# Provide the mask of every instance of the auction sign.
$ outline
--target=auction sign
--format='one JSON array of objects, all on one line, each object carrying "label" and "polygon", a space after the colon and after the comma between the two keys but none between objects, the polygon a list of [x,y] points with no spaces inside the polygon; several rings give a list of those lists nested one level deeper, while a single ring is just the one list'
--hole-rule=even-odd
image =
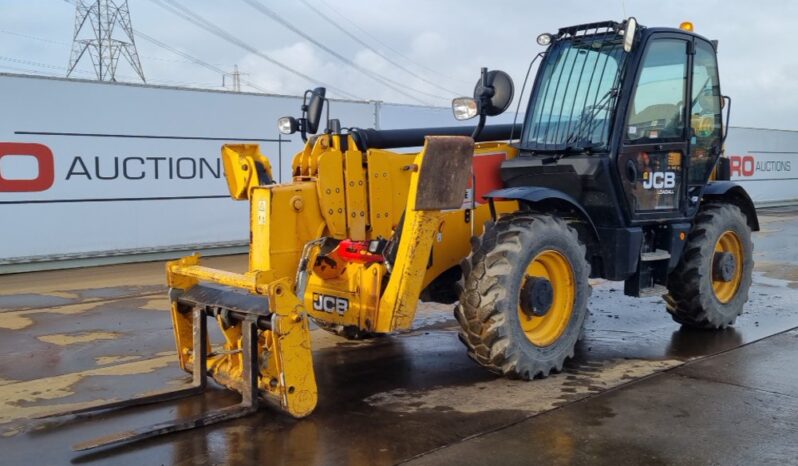
[{"label": "auction sign", "polygon": [[[276,121],[282,115],[299,115],[302,98],[79,81],[0,74],[0,97],[4,111],[0,113],[0,274],[4,265],[92,257],[121,256],[146,252],[206,250],[249,244],[248,203],[230,199],[220,157],[222,144],[259,143],[262,152],[270,159],[277,179],[289,180],[292,155],[303,147],[299,135],[278,135]],[[332,110],[349,125],[370,126],[374,107],[367,102],[333,102]]]},{"label": "auction sign", "polygon": [[758,205],[777,204],[790,202],[798,200],[798,131],[791,131],[743,128],[731,128],[726,144],[725,152],[730,164],[731,179],[744,187]]}]

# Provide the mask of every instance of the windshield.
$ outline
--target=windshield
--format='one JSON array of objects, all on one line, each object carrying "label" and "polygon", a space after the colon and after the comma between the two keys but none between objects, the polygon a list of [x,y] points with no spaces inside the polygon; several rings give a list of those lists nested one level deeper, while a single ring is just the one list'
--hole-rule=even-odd
[{"label": "windshield", "polygon": [[626,54],[623,50],[621,37],[614,33],[577,37],[561,40],[551,47],[541,65],[538,81],[531,97],[522,138],[522,146],[527,149],[548,151],[589,150],[600,150],[608,145],[612,113],[619,89],[621,75]]}]

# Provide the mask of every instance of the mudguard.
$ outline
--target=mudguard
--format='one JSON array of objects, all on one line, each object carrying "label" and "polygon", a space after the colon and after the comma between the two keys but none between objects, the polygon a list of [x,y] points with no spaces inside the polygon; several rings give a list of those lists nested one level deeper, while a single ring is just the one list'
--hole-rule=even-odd
[{"label": "mudguard", "polygon": [[713,201],[718,201],[729,202],[739,207],[747,217],[748,223],[752,231],[759,231],[760,229],[758,218],[754,204],[749,195],[742,186],[731,181],[712,181],[707,184],[704,189],[702,195],[702,202]]},{"label": "mudguard", "polygon": [[550,188],[529,186],[519,187],[506,188],[493,191],[483,196],[486,199],[492,202],[495,199],[517,200],[533,206],[546,204],[553,207],[557,210],[568,210],[573,211],[589,225],[594,238],[598,239],[598,231],[592,219],[578,201],[564,192]]}]

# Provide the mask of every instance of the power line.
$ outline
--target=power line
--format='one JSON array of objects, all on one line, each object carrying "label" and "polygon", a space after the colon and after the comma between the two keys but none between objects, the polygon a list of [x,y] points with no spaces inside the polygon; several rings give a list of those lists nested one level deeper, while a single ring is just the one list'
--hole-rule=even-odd
[{"label": "power line", "polygon": [[[361,66],[315,39],[283,18],[275,12],[261,3],[255,0],[242,0],[257,10],[315,45],[334,57],[376,81],[393,90],[413,100],[422,104],[427,104],[423,101],[399,88],[404,88],[417,93],[438,99],[446,99],[434,94],[428,93],[404,84],[393,80],[373,71]],[[173,0],[166,0],[173,3]]]},{"label": "power line", "polygon": [[[136,35],[157,46],[180,56],[197,65],[218,73],[222,75],[226,74],[226,71],[212,64],[206,62],[187,53],[166,44],[140,31],[134,31]],[[267,90],[247,80],[241,79],[241,82],[252,88],[264,93],[268,93]]]},{"label": "power line", "polygon": [[[32,66],[57,70],[62,71],[66,70],[67,68],[59,66],[32,61],[31,60],[14,58],[10,57],[0,56],[0,60],[14,63],[27,65]],[[75,71],[83,74],[93,74],[93,73],[82,71]]]},{"label": "power line", "polygon": [[23,73],[33,75],[43,76],[50,77],[62,77],[61,73],[55,74],[57,73],[51,73],[45,72],[38,70],[4,65],[0,65],[0,69],[4,69]]},{"label": "power line", "polygon": [[385,60],[389,63],[416,78],[436,88],[454,95],[460,95],[461,93],[456,92],[441,86],[436,83],[425,78],[414,72],[403,65],[395,61],[363,40],[358,36],[352,33],[347,29],[314,6],[306,0],[300,0],[304,5],[313,11],[327,22],[346,35],[366,48]]},{"label": "power line", "polygon": [[72,44],[66,42],[56,41],[48,39],[16,32],[10,31],[4,29],[0,29],[0,33],[2,33],[10,35],[39,41],[58,45],[69,46]]},{"label": "power line", "polygon": [[330,10],[353,27],[379,44],[410,63],[431,73],[435,74],[451,81],[456,81],[465,84],[471,84],[466,81],[454,78],[441,73],[418,62],[409,57],[404,54],[356,24],[348,17],[342,13],[336,10],[336,8],[323,0],[317,0],[326,6]]},{"label": "power line", "polygon": [[[0,29],[0,33],[38,41],[51,44],[63,46],[70,46],[71,44],[66,42],[53,40],[37,36],[30,35],[7,30]],[[147,55],[141,55],[141,57],[150,60],[154,60],[175,63],[190,63],[197,64],[196,59],[178,60],[155,56]],[[144,35],[134,28],[135,36]]]},{"label": "power line", "polygon": [[337,93],[353,99],[364,100],[364,99],[334,86],[315,79],[276,60],[216,26],[200,16],[192,12],[188,11],[183,12],[175,8],[171,3],[167,4],[159,0],[150,0],[150,1],[172,13],[218,37],[237,46],[286,71],[302,78],[310,83],[318,83]]},{"label": "power line", "polygon": [[[27,68],[21,68],[4,65],[0,65],[0,67],[10,69],[49,76],[59,77],[63,77],[63,72],[69,68],[60,66],[23,59],[3,56],[0,56],[0,61],[4,61],[19,64],[54,70],[59,72],[47,73]],[[161,80],[152,82],[153,84],[170,85],[195,85],[208,87],[210,83],[188,82],[176,80]],[[91,75],[95,75],[92,71],[74,70],[74,74]],[[135,79],[133,76],[117,75],[118,77]]]}]

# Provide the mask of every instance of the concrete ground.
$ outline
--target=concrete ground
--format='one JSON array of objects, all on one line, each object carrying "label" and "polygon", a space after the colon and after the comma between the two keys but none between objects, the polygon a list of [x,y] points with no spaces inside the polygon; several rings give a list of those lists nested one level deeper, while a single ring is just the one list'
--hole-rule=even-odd
[{"label": "concrete ground", "polygon": [[[33,420],[35,416],[188,383],[189,377],[177,368],[161,263],[150,263],[1,276],[0,286],[0,464],[340,464],[449,463],[470,464],[717,464],[798,464],[798,289],[798,209],[760,211],[763,232],[754,235],[756,270],[749,303],[734,328],[714,333],[681,328],[671,320],[659,298],[635,299],[623,296],[621,284],[601,282],[594,287],[585,337],[565,371],[541,381],[523,382],[496,378],[471,362],[456,337],[456,325],[449,306],[421,306],[413,332],[362,342],[350,342],[313,329],[314,362],[319,386],[319,407],[309,418],[297,421],[264,408],[256,416],[108,450],[86,453],[71,452],[71,444],[107,434],[189,415],[238,402],[237,396],[218,387],[191,399],[77,419]],[[247,266],[244,256],[209,258],[208,265],[240,272]]]}]

